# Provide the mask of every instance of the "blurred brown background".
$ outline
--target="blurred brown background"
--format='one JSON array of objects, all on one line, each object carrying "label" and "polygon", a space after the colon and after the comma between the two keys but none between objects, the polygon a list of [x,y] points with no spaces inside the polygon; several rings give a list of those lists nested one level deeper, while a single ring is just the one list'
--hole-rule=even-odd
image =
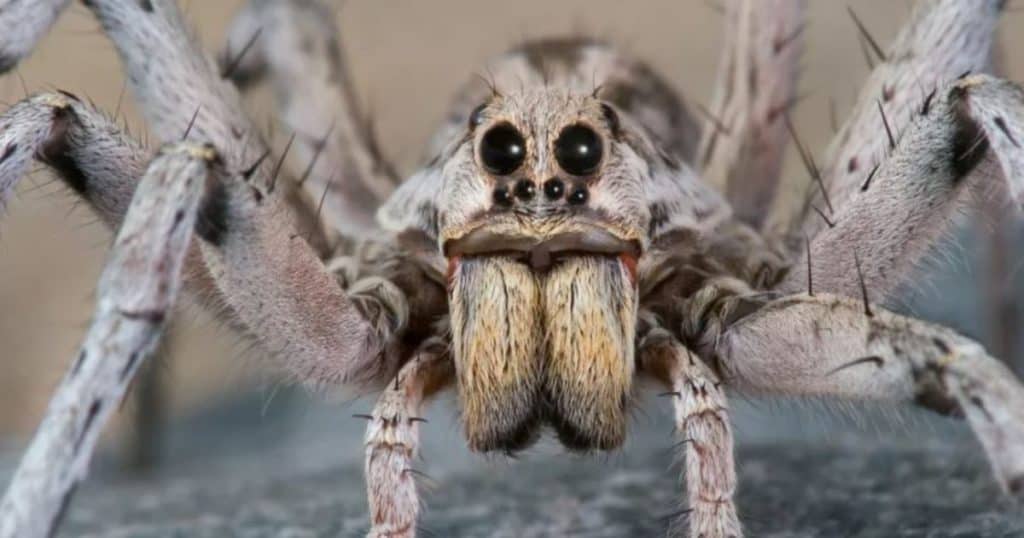
[{"label": "blurred brown background", "polygon": [[[720,38],[720,18],[709,1],[527,0],[504,2],[472,0],[433,0],[429,2],[347,0],[341,10],[341,25],[356,86],[374,114],[384,149],[406,172],[412,169],[431,130],[442,117],[450,94],[487,58],[526,38],[580,31],[606,37],[652,63],[691,101],[708,102]],[[22,438],[34,428],[50,395],[83,335],[92,307],[94,288],[111,234],[44,172],[23,181],[0,221],[0,439],[12,431]],[[90,15],[76,2],[33,56],[20,67],[19,74],[0,78],[0,101],[10,104],[26,92],[60,87],[92,98],[98,105],[112,111],[117,107],[124,80],[114,52]],[[270,394],[277,383],[271,369],[261,367],[244,345],[192,309],[179,324],[171,361],[162,365],[175,412],[195,411],[212,399],[260,386]],[[796,110],[796,123],[803,137],[820,152],[829,136],[828,103],[832,97],[845,112],[867,70],[845,1],[815,0],[810,3],[802,92],[808,96]],[[219,49],[228,20],[242,0],[184,1],[189,17],[210,49]],[[903,1],[860,0],[849,2],[880,42],[887,43],[911,8]],[[1007,74],[1017,81],[1024,77],[1024,42],[1024,18],[1022,12],[1007,14],[1003,29]],[[123,107],[133,132],[145,132],[127,94]],[[802,180],[806,174],[790,157],[787,177]],[[266,117],[272,112],[264,105],[253,113]],[[1019,266],[1020,257],[1011,253],[1011,263]],[[953,251],[955,261],[966,255],[961,251]]]}]

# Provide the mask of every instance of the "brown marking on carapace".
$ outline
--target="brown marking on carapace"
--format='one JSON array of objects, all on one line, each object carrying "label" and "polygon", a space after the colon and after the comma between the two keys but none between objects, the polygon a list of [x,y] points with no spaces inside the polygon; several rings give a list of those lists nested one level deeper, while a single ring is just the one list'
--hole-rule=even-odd
[{"label": "brown marking on carapace", "polygon": [[632,285],[636,286],[638,282],[637,269],[638,262],[637,257],[629,253],[621,253],[619,258],[627,272],[629,276],[629,279]]},{"label": "brown marking on carapace", "polygon": [[447,267],[445,278],[448,290],[453,290],[453,278],[458,268],[460,256],[453,256],[448,258]]}]

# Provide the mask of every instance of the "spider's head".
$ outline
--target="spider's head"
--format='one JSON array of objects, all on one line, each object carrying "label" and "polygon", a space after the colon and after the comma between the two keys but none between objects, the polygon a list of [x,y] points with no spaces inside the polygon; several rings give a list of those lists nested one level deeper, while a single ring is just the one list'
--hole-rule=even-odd
[{"label": "spider's head", "polygon": [[561,89],[538,89],[506,96],[497,95],[471,112],[465,140],[444,167],[444,187],[439,202],[441,248],[447,258],[501,254],[520,259],[536,270],[545,271],[561,258],[587,254],[622,257],[633,268],[646,242],[645,232],[649,218],[640,172],[644,169],[642,161],[622,140],[622,123],[614,107],[589,95],[577,95]]},{"label": "spider's head", "polygon": [[540,88],[516,94],[495,97],[472,112],[464,137],[443,167],[443,184],[438,201],[438,239],[448,263],[449,303],[452,319],[454,352],[465,428],[472,449],[512,451],[532,443],[541,424],[551,424],[566,447],[581,450],[616,448],[623,442],[633,373],[633,345],[637,304],[637,261],[646,245],[649,214],[644,188],[645,164],[623,140],[623,126],[615,108],[589,95],[577,95],[562,89]]}]

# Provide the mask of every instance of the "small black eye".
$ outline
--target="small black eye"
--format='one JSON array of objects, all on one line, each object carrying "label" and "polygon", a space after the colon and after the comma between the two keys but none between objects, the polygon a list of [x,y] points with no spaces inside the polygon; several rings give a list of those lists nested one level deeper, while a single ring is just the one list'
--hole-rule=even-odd
[{"label": "small black eye", "polygon": [[486,109],[487,105],[486,103],[477,106],[471,113],[468,120],[468,124],[470,129],[474,129],[483,123],[484,119],[483,114]]},{"label": "small black eye", "polygon": [[510,124],[504,123],[495,126],[484,134],[480,144],[480,159],[485,168],[490,172],[497,175],[507,175],[518,169],[525,159],[526,145],[522,135]]},{"label": "small black eye", "polygon": [[595,171],[601,161],[603,148],[600,136],[592,129],[584,125],[576,124],[565,128],[555,142],[555,156],[561,168],[572,175],[586,175]]},{"label": "small black eye", "polygon": [[544,187],[544,192],[548,199],[553,200],[560,199],[564,194],[565,190],[565,186],[563,182],[557,178],[552,178],[545,182]]},{"label": "small black eye", "polygon": [[505,187],[497,187],[493,192],[493,202],[497,205],[507,207],[512,205],[513,201],[512,193]]},{"label": "small black eye", "polygon": [[527,201],[532,199],[536,192],[536,187],[534,183],[526,179],[522,179],[515,184],[514,191],[515,196],[522,200]]},{"label": "small black eye", "polygon": [[587,202],[588,198],[589,198],[587,190],[583,187],[577,187],[569,194],[568,199],[569,204],[574,205],[581,205]]}]

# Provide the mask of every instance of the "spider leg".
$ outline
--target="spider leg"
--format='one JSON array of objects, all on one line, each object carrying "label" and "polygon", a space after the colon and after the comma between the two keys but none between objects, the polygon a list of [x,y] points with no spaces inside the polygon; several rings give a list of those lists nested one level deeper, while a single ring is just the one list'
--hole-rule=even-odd
[{"label": "spider leg", "polygon": [[0,75],[14,68],[20,60],[29,55],[39,41],[47,32],[70,2],[70,0],[36,0],[32,1],[0,0],[0,28],[4,28],[0,35]]},{"label": "spider leg", "polygon": [[136,371],[155,347],[179,290],[182,268],[210,168],[216,165],[218,158],[211,147],[183,144],[166,147],[151,163],[128,210],[98,287],[98,300],[93,321],[78,354],[51,401],[43,421],[18,468],[0,505],[0,537],[34,537],[52,536],[76,486],[86,477],[92,453],[104,424],[115,411]]},{"label": "spider leg", "polygon": [[979,344],[947,328],[900,316],[863,302],[819,292],[815,295],[794,295],[768,302],[763,308],[736,321],[717,338],[712,348],[704,351],[719,361],[720,370],[731,386],[755,392],[795,395],[834,396],[866,400],[911,401],[940,413],[964,416],[986,451],[1000,485],[1010,494],[1024,495],[1024,387],[1001,362],[989,356]]},{"label": "spider leg", "polygon": [[320,0],[255,0],[244,6],[231,29],[225,51],[221,56],[222,71],[243,86],[267,75],[272,83],[283,123],[295,134],[289,162],[305,188],[316,199],[324,198],[322,212],[329,225],[347,234],[361,234],[374,228],[374,211],[388,196],[397,184],[396,175],[382,155],[362,114],[352,80],[345,63],[333,6]]},{"label": "spider leg", "polygon": [[1024,203],[1024,90],[1012,83],[982,75],[966,76],[939,90],[927,105],[918,110],[893,152],[835,215],[830,218],[831,225],[818,233],[778,289],[789,294],[806,289],[809,269],[814,288],[849,296],[860,296],[860,284],[853,271],[858,262],[861,266],[863,280],[875,301],[881,301],[908,277],[913,267],[951,224],[952,218],[970,197],[970,189],[983,190],[984,197],[1008,192],[1018,204]]},{"label": "spider leg", "polygon": [[204,260],[225,300],[248,331],[270,352],[281,358],[295,378],[316,384],[383,383],[395,373],[395,362],[381,359],[382,350],[393,334],[383,333],[367,321],[357,305],[348,299],[303,237],[297,231],[277,184],[279,167],[267,159],[268,151],[242,109],[236,87],[221,77],[212,58],[205,54],[185,27],[174,0],[92,0],[87,3],[119,51],[132,88],[155,134],[163,140],[186,139],[212,143],[224,157],[226,169],[200,212],[200,245]]},{"label": "spider leg", "polygon": [[800,0],[732,0],[725,2],[725,42],[719,64],[712,104],[707,112],[697,157],[702,176],[726,194],[739,218],[756,227],[760,226],[777,187],[788,136],[784,119],[797,100],[796,92],[802,43],[804,1]]},{"label": "spider leg", "polygon": [[442,339],[434,338],[426,341],[415,355],[401,370],[380,396],[368,420],[365,442],[365,470],[372,527],[367,536],[373,538],[411,538],[415,536],[420,503],[416,485],[417,473],[413,467],[418,451],[418,423],[427,421],[420,415],[423,402],[435,393],[449,385],[454,379],[454,365],[445,351],[446,345]]},{"label": "spider leg", "polygon": [[29,97],[15,104],[0,116],[0,203],[28,171],[31,165],[38,160],[51,166],[66,184],[89,203],[106,224],[117,228],[126,213],[138,180],[144,172],[149,155],[138,143],[118,130],[108,118],[69,93],[46,93]]},{"label": "spider leg", "polygon": [[[987,73],[992,67],[992,52],[999,18],[1006,5],[1004,0],[981,0],[974,2],[955,0],[938,0],[918,3],[902,29],[887,50],[878,49],[879,61],[861,90],[854,106],[826,151],[821,169],[812,173],[820,178],[820,183],[810,185],[809,197],[788,207],[778,204],[769,227],[772,232],[796,237],[813,236],[828,225],[815,214],[814,207],[832,218],[833,210],[840,211],[855,198],[876,165],[891,159],[892,141],[898,140],[907,128],[933,98],[932,93],[968,73]],[[869,36],[862,38],[873,43]]]},{"label": "spider leg", "polygon": [[131,88],[152,133],[163,142],[184,139],[212,143],[222,154],[229,171],[248,170],[255,162],[260,164],[252,174],[267,173],[261,183],[268,183],[273,163],[258,159],[265,153],[265,146],[243,110],[236,90],[230,82],[221,79],[212,60],[185,25],[175,0],[91,0],[85,4],[94,14],[119,53]]},{"label": "spider leg", "polygon": [[710,536],[739,538],[743,534],[734,501],[737,484],[733,450],[733,438],[724,389],[716,374],[699,358],[649,316],[643,316],[644,332],[638,343],[639,362],[644,371],[653,375],[667,385],[674,404],[677,430],[681,437],[679,445],[684,461],[688,505],[686,515],[689,526],[689,535],[695,538]]},{"label": "spider leg", "polygon": [[[120,226],[139,180],[145,171],[151,153],[117,128],[109,118],[72,94],[64,91],[34,95],[17,103],[0,115],[0,207],[21,178],[25,176],[33,162],[41,162],[48,165],[68,187],[88,203],[105,224],[115,230]],[[192,244],[186,257],[185,273],[189,288],[199,297],[212,303],[220,302],[219,293],[203,263],[197,246]]]}]

